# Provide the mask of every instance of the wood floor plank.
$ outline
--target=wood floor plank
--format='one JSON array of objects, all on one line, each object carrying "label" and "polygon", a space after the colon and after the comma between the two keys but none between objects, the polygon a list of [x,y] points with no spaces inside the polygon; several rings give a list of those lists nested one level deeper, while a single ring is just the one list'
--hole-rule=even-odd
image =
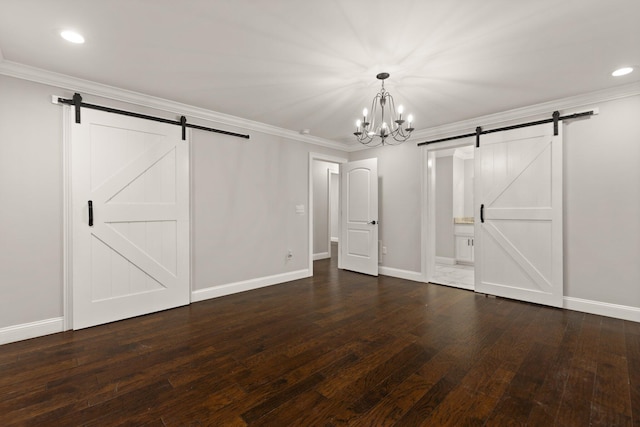
[{"label": "wood floor plank", "polygon": [[640,324],[476,294],[465,290],[386,277],[371,277],[337,269],[333,259],[314,262],[314,277],[219,298],[119,322],[0,346],[0,426],[73,426],[77,425],[196,426],[415,426],[554,425],[558,426],[617,425],[640,427]]},{"label": "wood floor plank", "polygon": [[629,375],[630,389],[630,397],[632,409],[632,419],[634,427],[640,427],[640,329],[639,325],[628,321],[625,324],[625,340],[627,352],[627,366]]},{"label": "wood floor plank", "polygon": [[514,372],[499,368],[493,372],[489,379],[485,382],[483,386],[476,389],[465,403],[466,412],[459,418],[459,425],[478,426],[484,425],[501,399],[515,374]]},{"label": "wood floor plank", "polygon": [[566,320],[566,324],[562,321],[555,324],[550,324],[549,327],[553,329],[564,329],[560,340],[554,343],[557,349],[555,359],[547,370],[547,374],[544,382],[533,398],[534,404],[528,420],[528,425],[551,425],[555,422],[562,399],[563,394],[569,377],[571,365],[571,361],[574,355],[582,322],[583,314],[577,312],[560,313]]},{"label": "wood floor plank", "polygon": [[393,389],[371,409],[350,424],[355,425],[385,427],[395,425],[396,423],[433,385],[429,380],[416,373],[410,376],[404,381]]}]

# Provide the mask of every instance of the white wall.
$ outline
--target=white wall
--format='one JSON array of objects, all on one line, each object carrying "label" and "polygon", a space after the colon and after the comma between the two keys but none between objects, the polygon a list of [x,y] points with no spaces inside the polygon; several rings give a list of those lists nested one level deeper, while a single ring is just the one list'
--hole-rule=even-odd
[{"label": "white wall", "polygon": [[328,170],[338,172],[339,168],[339,164],[318,160],[314,160],[312,164],[313,188],[313,255],[328,254],[329,228],[330,221],[329,214],[329,203]]}]

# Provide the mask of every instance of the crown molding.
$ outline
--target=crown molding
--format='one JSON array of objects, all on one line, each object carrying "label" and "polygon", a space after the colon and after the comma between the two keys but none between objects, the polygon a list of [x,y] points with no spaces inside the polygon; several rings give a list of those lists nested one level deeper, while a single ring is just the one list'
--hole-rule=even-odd
[{"label": "crown molding", "polygon": [[101,97],[167,112],[216,123],[294,140],[343,151],[349,151],[344,144],[334,141],[310,135],[303,135],[298,132],[198,107],[149,95],[70,76],[10,61],[4,60],[0,57],[0,74],[85,94]]},{"label": "crown molding", "polygon": [[[4,60],[0,50],[0,74],[73,91],[119,101],[220,124],[272,135],[346,152],[353,152],[373,148],[355,143],[344,143],[309,135],[303,135],[298,132],[218,112],[103,84],[41,69],[10,61]],[[413,132],[412,140],[418,143],[426,140],[445,137],[461,133],[473,133],[478,125],[488,129],[505,125],[510,122],[526,120],[534,120],[540,117],[547,117],[553,111],[559,111],[563,114],[575,112],[571,110],[604,102],[636,95],[640,95],[640,81],[611,88],[487,115],[421,130]]]},{"label": "crown molding", "polygon": [[419,143],[431,139],[444,138],[458,134],[474,133],[477,126],[482,126],[484,130],[508,125],[513,122],[535,120],[543,118],[548,118],[553,111],[558,111],[562,114],[569,114],[577,112],[577,110],[588,106],[592,107],[596,104],[632,96],[640,95],[640,81],[630,84],[622,85],[607,89],[592,92],[537,104],[487,115],[417,131],[411,138]]}]

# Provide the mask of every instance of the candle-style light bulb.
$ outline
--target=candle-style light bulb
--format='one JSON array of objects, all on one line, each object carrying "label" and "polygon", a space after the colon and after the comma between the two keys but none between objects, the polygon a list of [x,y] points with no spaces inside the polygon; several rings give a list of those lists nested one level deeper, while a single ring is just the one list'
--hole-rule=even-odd
[{"label": "candle-style light bulb", "polygon": [[367,108],[364,108],[363,111],[363,117],[366,118],[368,114],[368,112]]},{"label": "candle-style light bulb", "polygon": [[408,117],[408,127],[411,128],[411,125],[413,121],[413,115],[410,114]]},{"label": "candle-style light bulb", "polygon": [[401,105],[399,105],[398,110],[398,112],[400,116],[402,115],[404,111],[404,107]]},{"label": "candle-style light bulb", "polygon": [[356,131],[358,132],[360,131],[361,121],[362,120],[357,120],[356,123]]}]

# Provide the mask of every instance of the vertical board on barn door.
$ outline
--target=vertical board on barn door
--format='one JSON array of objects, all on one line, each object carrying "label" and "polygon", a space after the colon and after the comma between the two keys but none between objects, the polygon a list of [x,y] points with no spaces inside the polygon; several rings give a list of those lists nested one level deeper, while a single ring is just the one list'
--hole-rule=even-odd
[{"label": "vertical board on barn door", "polygon": [[563,302],[562,152],[562,126],[558,135],[553,135],[553,124],[544,124],[520,129],[483,135],[475,154],[475,274],[476,292],[489,294],[536,303],[561,307]]},{"label": "vertical board on barn door", "polygon": [[[98,111],[82,109],[82,123],[71,125],[72,248],[73,328],[77,329],[114,321],[188,304],[190,300],[189,261],[189,191],[188,142],[181,139],[181,127],[172,125]],[[89,225],[90,214],[89,201],[91,201],[93,225]]]}]

